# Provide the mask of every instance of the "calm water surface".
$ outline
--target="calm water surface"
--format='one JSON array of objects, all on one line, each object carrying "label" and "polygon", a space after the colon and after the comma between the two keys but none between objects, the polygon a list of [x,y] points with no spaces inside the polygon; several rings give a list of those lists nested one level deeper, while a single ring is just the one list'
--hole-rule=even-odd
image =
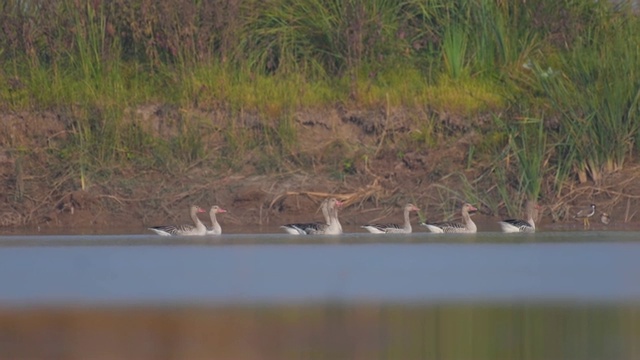
[{"label": "calm water surface", "polygon": [[282,234],[231,234],[216,238],[167,238],[151,235],[112,235],[0,236],[0,358],[46,358],[57,351],[58,358],[85,358],[105,351],[114,358],[176,358],[365,358],[590,359],[640,359],[640,234],[635,232],[593,232],[541,232],[530,236],[495,233],[449,236],[420,233],[410,235],[378,236],[359,233],[333,237],[299,237]]},{"label": "calm water surface", "polygon": [[342,301],[424,302],[467,301],[475,302],[514,301],[640,302],[640,243],[638,234],[630,232],[564,232],[517,236],[496,233],[450,236],[421,234],[386,236],[353,234],[336,237],[300,237],[275,234],[226,235],[218,238],[167,238],[150,235],[76,236],[13,236],[0,238],[0,303],[7,305],[66,303],[124,303],[163,304],[323,302]]}]

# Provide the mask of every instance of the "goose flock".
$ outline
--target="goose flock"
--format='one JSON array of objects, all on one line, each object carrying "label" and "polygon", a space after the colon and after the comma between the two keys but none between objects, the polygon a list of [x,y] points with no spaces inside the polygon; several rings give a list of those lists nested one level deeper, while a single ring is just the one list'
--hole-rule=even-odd
[{"label": "goose flock", "polygon": [[[324,222],[313,221],[309,222],[290,223],[279,227],[287,233],[293,235],[338,235],[344,233],[338,215],[338,210],[345,204],[332,196],[322,201],[320,208],[324,217]],[[209,211],[211,227],[206,226],[199,218],[197,214],[207,212],[202,208],[194,204],[190,208],[190,216],[194,224],[169,225],[149,227],[148,230],[162,236],[189,236],[222,235],[222,228],[217,219],[217,215],[228,211],[217,205],[212,206]],[[422,222],[419,224],[433,233],[475,233],[479,230],[470,216],[479,209],[468,203],[464,203],[460,211],[462,221]],[[536,229],[535,223],[540,207],[535,201],[527,201],[525,208],[526,220],[520,219],[506,219],[498,222],[503,232],[508,233],[534,233]],[[362,225],[362,228],[373,234],[409,234],[413,232],[410,216],[412,212],[421,211],[418,207],[408,202],[403,209],[404,220],[403,224],[386,223],[373,223]],[[583,220],[585,229],[590,228],[589,219],[596,214],[596,205],[592,204],[588,207],[575,212],[574,218]],[[610,222],[610,216],[603,212],[601,216],[601,222],[607,226]]]},{"label": "goose flock", "polygon": [[[286,224],[279,227],[287,233],[293,235],[342,235],[342,226],[338,217],[338,209],[345,204],[332,196],[322,201],[320,208],[324,217],[324,222],[314,221]],[[227,213],[226,210],[217,205],[212,206],[209,211],[211,227],[206,226],[197,215],[206,211],[197,205],[193,205],[188,209],[193,224],[155,226],[147,228],[160,236],[222,235],[222,228],[216,217],[217,214]],[[464,203],[461,208],[460,213],[463,221],[421,222],[420,225],[426,227],[431,233],[449,233],[470,234],[478,232],[478,228],[470,216],[479,209],[468,203]],[[504,233],[532,233],[536,231],[535,220],[541,207],[534,201],[527,201],[525,207],[526,220],[520,219],[506,219],[497,222]],[[410,234],[413,230],[411,226],[411,213],[420,210],[417,206],[409,203],[404,206],[404,220],[403,224],[383,223],[372,223],[360,226],[362,228],[373,234]],[[585,230],[590,227],[589,219],[596,214],[596,205],[592,204],[574,213],[574,219],[583,221]],[[604,225],[608,225],[611,221],[609,214],[602,212],[600,220]]]}]

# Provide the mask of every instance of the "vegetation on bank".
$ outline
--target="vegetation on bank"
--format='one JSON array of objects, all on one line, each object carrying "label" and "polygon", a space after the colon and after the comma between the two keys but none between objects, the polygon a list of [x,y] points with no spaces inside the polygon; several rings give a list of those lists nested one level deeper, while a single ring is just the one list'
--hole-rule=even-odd
[{"label": "vegetation on bank", "polygon": [[[113,163],[149,168],[182,166],[205,160],[213,166],[225,169],[249,150],[257,148],[270,159],[265,171],[307,166],[293,119],[298,109],[342,106],[363,109],[416,108],[428,113],[457,114],[484,135],[469,156],[486,164],[488,177],[499,186],[490,201],[486,193],[476,192],[472,180],[465,192],[493,206],[503,202],[514,213],[525,197],[536,197],[542,192],[559,195],[569,182],[601,181],[606,174],[622,169],[640,149],[640,19],[626,6],[594,1],[406,0],[268,0],[158,1],[146,0],[83,1],[65,0],[6,0],[0,10],[0,107],[10,110],[54,109],[68,117],[71,136],[56,149],[56,156],[68,163],[82,184]],[[182,118],[181,131],[161,139],[135,121],[135,109],[149,103],[169,104],[178,108],[224,109],[229,115],[226,122],[211,124],[200,118]],[[407,142],[429,148],[443,130],[436,115],[420,119],[421,135],[407,134]],[[209,159],[204,133],[214,131],[224,139],[221,159]],[[248,128],[242,124],[242,114],[253,113],[261,125]],[[16,157],[29,151],[16,144],[6,144]],[[488,126],[475,123],[478,115],[492,118]]]}]

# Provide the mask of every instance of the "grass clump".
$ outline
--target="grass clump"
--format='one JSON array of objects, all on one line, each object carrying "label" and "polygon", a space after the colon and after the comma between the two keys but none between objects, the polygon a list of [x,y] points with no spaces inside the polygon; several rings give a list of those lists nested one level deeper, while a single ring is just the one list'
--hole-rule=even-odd
[{"label": "grass clump", "polygon": [[[543,119],[525,118],[520,120],[510,121],[497,120],[508,136],[507,149],[503,163],[506,171],[498,174],[502,180],[498,190],[510,214],[517,214],[527,200],[538,200],[541,192],[547,158],[547,147]],[[514,174],[515,178],[514,194],[503,186],[510,183],[504,172]],[[515,170],[510,171],[509,166],[514,166]]]},{"label": "grass clump", "polygon": [[560,136],[562,140],[560,145],[563,158],[571,160],[560,163],[562,167],[572,167],[577,174],[580,181],[585,182],[588,177],[599,184],[603,175],[623,168],[625,161],[637,145],[635,142],[640,124],[640,49],[640,24],[635,17],[618,15],[605,23],[584,34],[572,50],[562,57],[557,69],[549,67],[544,71],[539,65],[534,70],[550,103],[561,116]]}]

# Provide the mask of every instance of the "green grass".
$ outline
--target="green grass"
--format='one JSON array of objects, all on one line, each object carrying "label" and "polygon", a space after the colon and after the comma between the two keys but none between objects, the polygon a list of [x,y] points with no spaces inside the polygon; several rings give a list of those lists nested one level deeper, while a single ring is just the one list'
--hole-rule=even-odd
[{"label": "green grass", "polygon": [[525,118],[509,121],[497,120],[508,135],[507,151],[505,155],[511,159],[516,169],[514,172],[517,176],[513,195],[509,190],[504,189],[504,185],[508,180],[504,179],[499,187],[499,191],[509,213],[513,215],[518,214],[527,200],[539,200],[546,169],[543,165],[547,159],[547,145],[543,119]]},{"label": "green grass", "polygon": [[465,76],[468,76],[469,71],[467,58],[468,42],[468,35],[466,30],[461,26],[454,24],[445,31],[442,47],[445,72],[451,79],[459,79]]}]

